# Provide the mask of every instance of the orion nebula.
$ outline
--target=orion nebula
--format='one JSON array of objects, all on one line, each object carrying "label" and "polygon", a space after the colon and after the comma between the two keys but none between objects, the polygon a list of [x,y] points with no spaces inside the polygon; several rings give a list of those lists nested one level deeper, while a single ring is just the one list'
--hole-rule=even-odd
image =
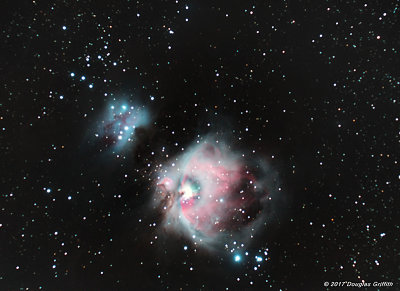
[{"label": "orion nebula", "polygon": [[264,215],[264,211],[269,192],[260,174],[262,167],[258,166],[256,162],[233,152],[226,144],[206,141],[195,146],[185,154],[177,158],[170,168],[163,170],[163,174],[159,176],[155,200],[161,205],[164,213],[164,226],[166,230],[182,233],[204,246],[213,246],[227,238],[240,238],[246,241],[245,234],[255,231],[258,219]]}]

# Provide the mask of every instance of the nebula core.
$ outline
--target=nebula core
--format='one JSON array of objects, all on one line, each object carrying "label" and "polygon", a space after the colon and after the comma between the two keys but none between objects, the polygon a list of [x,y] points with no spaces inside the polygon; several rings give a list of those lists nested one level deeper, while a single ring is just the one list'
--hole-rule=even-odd
[{"label": "nebula core", "polygon": [[234,153],[223,143],[205,142],[195,146],[180,157],[167,169],[163,171],[163,175],[158,177],[157,192],[156,200],[163,206],[164,216],[164,225],[166,229],[181,233],[206,245],[212,245],[219,241],[221,237],[232,238],[239,236],[243,240],[246,235],[255,230],[257,222],[264,214],[264,205],[268,196],[268,192],[263,181],[259,181],[256,177],[260,170],[254,161]]}]

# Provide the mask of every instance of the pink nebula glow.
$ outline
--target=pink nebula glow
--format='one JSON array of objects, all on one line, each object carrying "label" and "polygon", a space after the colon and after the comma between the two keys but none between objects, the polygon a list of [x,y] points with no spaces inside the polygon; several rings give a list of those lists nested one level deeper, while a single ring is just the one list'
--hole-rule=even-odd
[{"label": "pink nebula glow", "polygon": [[179,163],[167,170],[165,175],[158,184],[159,193],[164,201],[165,218],[166,224],[170,227],[178,228],[192,236],[198,236],[210,240],[217,238],[221,234],[229,234],[243,231],[256,220],[262,211],[262,199],[266,198],[267,192],[256,184],[258,183],[246,164],[246,160],[230,152],[228,147],[219,144],[205,143],[199,145],[178,159]]}]

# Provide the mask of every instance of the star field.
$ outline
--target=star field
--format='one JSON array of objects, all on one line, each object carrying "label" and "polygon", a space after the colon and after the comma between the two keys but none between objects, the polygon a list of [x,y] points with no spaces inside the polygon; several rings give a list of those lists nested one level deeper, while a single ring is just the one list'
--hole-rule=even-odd
[{"label": "star field", "polygon": [[[393,290],[399,289],[400,181],[400,43],[397,29],[400,7],[398,1],[232,1],[224,3],[215,1],[39,1],[18,3],[2,2],[0,89],[0,252],[0,290],[334,290],[341,287],[325,287],[323,282],[393,282]],[[207,143],[216,148],[197,160],[192,149]]]}]

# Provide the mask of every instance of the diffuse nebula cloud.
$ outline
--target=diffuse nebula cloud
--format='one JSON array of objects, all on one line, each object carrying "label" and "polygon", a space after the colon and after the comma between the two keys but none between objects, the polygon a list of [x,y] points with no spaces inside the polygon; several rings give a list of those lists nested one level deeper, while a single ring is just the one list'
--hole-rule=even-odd
[{"label": "diffuse nebula cloud", "polygon": [[262,170],[255,162],[234,153],[223,143],[205,142],[195,146],[185,154],[177,158],[176,164],[163,171],[163,175],[159,177],[155,201],[162,206],[164,214],[164,225],[166,229],[181,233],[191,238],[205,246],[211,246],[228,238],[239,237],[243,240],[255,230],[259,219],[264,216],[264,205],[267,199],[268,193],[263,181],[257,178]]},{"label": "diffuse nebula cloud", "polygon": [[148,126],[151,121],[149,112],[146,107],[138,105],[129,105],[126,103],[117,102],[107,108],[107,110],[103,116],[103,120],[99,123],[95,135],[99,140],[99,141],[104,148],[111,148],[115,151],[120,151],[129,143],[134,143],[136,140],[136,131],[140,128],[144,128]]}]

